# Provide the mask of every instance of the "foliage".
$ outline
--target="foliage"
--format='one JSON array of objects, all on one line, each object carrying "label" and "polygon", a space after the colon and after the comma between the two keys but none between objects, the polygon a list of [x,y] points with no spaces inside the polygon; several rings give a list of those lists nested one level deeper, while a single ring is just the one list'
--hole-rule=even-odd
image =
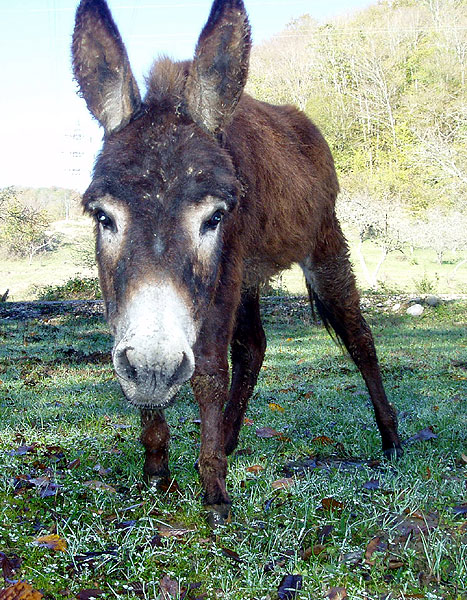
[{"label": "foliage", "polygon": [[271,597],[376,599],[384,597],[461,600],[467,587],[467,569],[465,551],[465,458],[466,303],[427,308],[420,319],[409,318],[404,312],[367,313],[378,343],[387,392],[397,408],[406,455],[394,465],[381,461],[380,442],[362,378],[321,329],[313,326],[304,300],[272,298],[265,303],[263,312],[269,343],[265,364],[241,434],[239,452],[230,458],[228,484],[234,503],[233,521],[213,534],[205,523],[200,498],[201,488],[194,465],[199,443],[198,414],[188,389],[182,390],[175,406],[166,412],[172,430],[171,465],[178,485],[160,494],[141,485],[142,449],[138,442],[139,414],[124,402],[112,372],[110,357],[111,340],[100,317],[59,314],[24,320],[10,318],[0,322],[1,410],[0,447],[0,568],[7,580],[27,582],[47,598],[73,597],[82,598],[224,598],[230,600]]},{"label": "foliage", "polygon": [[45,211],[21,204],[10,187],[6,191],[2,191],[0,201],[0,241],[10,255],[18,257],[28,257],[30,262],[36,254],[55,249],[59,243],[59,237],[48,232],[50,221]]},{"label": "foliage", "polygon": [[[466,217],[467,178],[465,172],[467,161],[467,129],[465,125],[465,80],[467,37],[467,15],[465,2],[455,0],[381,2],[354,16],[320,24],[307,15],[295,21],[280,34],[254,49],[250,73],[249,91],[262,100],[274,103],[294,103],[306,112],[322,130],[332,149],[344,192],[351,197],[362,193],[383,204],[388,212],[395,201],[422,221],[434,219],[427,211],[438,210],[446,214],[454,210]],[[417,244],[426,239],[425,230],[419,226]],[[457,240],[466,239],[459,226],[455,232]]]},{"label": "foliage", "polygon": [[98,278],[77,277],[68,280],[63,284],[45,286],[45,287],[38,290],[37,296],[39,300],[53,301],[62,300],[92,300],[101,298],[101,293]]}]

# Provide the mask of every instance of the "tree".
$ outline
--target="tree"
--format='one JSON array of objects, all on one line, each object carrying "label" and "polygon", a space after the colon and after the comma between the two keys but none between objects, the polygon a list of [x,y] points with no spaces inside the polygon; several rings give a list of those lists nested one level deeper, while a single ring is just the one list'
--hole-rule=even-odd
[{"label": "tree", "polygon": [[[403,251],[404,246],[407,242],[408,234],[410,227],[410,218],[406,210],[397,198],[376,198],[368,192],[349,195],[344,192],[340,196],[337,207],[338,216],[341,221],[350,225],[357,233],[358,238],[357,253],[365,279],[371,288],[378,289],[378,278],[381,268],[389,253],[396,251]],[[366,240],[370,240],[380,248],[380,256],[372,273],[369,268],[363,252],[363,245]]]},{"label": "tree", "polygon": [[0,234],[0,241],[9,254],[19,257],[28,257],[30,263],[36,254],[54,249],[59,242],[58,237],[48,231],[50,222],[45,212],[29,206],[22,205],[10,189],[0,194],[0,221],[1,225]]}]

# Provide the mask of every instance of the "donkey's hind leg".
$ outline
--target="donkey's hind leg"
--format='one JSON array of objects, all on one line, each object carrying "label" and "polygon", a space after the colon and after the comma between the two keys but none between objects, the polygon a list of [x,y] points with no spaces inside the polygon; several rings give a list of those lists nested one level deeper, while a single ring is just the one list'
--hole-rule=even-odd
[{"label": "donkey's hind leg", "polygon": [[300,263],[306,278],[310,301],[314,303],[328,331],[333,330],[344,345],[363,376],[373,404],[377,424],[381,435],[383,452],[388,458],[403,455],[397,431],[397,421],[394,407],[388,402],[384,389],[371,330],[361,313],[359,296],[350,263],[348,247],[339,225],[336,220],[334,226],[321,236],[313,252]]},{"label": "donkey's hind leg", "polygon": [[229,399],[224,412],[224,430],[225,450],[227,455],[232,453],[237,446],[239,433],[242,425],[249,398],[251,397],[263,360],[266,347],[266,339],[261,322],[259,304],[259,289],[245,291],[242,295],[241,302],[237,310],[236,323],[231,345],[232,375]]}]

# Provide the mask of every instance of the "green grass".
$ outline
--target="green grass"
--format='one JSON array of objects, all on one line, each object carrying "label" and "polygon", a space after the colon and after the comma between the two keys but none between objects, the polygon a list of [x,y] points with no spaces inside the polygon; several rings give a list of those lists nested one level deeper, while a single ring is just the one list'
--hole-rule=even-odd
[{"label": "green grass", "polygon": [[[125,403],[113,376],[109,354],[111,340],[100,318],[60,315],[23,321],[4,319],[0,327],[0,552],[22,558],[21,568],[10,579],[25,579],[49,598],[73,598],[83,589],[96,588],[103,591],[101,598],[160,598],[160,585],[173,588],[167,598],[184,598],[275,599],[284,574],[301,574],[304,586],[295,598],[314,600],[325,596],[332,587],[346,588],[349,599],[410,598],[461,600],[467,587],[466,522],[453,509],[465,502],[467,377],[467,302],[460,302],[429,309],[419,318],[373,311],[367,314],[376,338],[388,395],[397,407],[402,440],[430,426],[437,437],[407,444],[404,458],[395,465],[381,460],[380,442],[365,386],[351,363],[318,327],[313,325],[303,300],[271,298],[265,302],[263,313],[269,344],[264,367],[241,434],[239,452],[229,459],[228,485],[234,504],[232,522],[214,533],[207,527],[200,499],[201,489],[194,466],[199,446],[198,412],[187,387],[167,414],[171,429],[171,469],[181,489],[161,495],[141,485],[142,454],[138,413]],[[34,539],[54,532],[66,540],[67,550],[58,552],[36,545]],[[283,469],[291,460],[299,464],[312,456],[316,462],[300,476]],[[255,432],[260,427],[272,427],[283,436],[264,440]],[[288,475],[285,489],[274,489],[273,483]],[[372,539],[381,538],[374,553],[367,550]],[[255,465],[263,467],[256,474],[246,469]],[[377,489],[367,489],[371,480],[378,480]],[[96,480],[112,487],[98,489]]]}]

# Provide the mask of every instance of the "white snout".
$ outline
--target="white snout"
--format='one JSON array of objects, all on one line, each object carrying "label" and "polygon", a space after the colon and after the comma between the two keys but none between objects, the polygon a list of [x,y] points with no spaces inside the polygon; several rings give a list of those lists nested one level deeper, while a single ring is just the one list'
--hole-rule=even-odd
[{"label": "white snout", "polygon": [[170,405],[181,385],[191,378],[194,370],[195,362],[192,346],[195,340],[195,329],[193,320],[186,306],[172,285],[146,286],[133,296],[128,306],[122,323],[117,324],[117,331],[113,353],[114,368],[124,393],[130,402],[141,407],[165,408]]}]

